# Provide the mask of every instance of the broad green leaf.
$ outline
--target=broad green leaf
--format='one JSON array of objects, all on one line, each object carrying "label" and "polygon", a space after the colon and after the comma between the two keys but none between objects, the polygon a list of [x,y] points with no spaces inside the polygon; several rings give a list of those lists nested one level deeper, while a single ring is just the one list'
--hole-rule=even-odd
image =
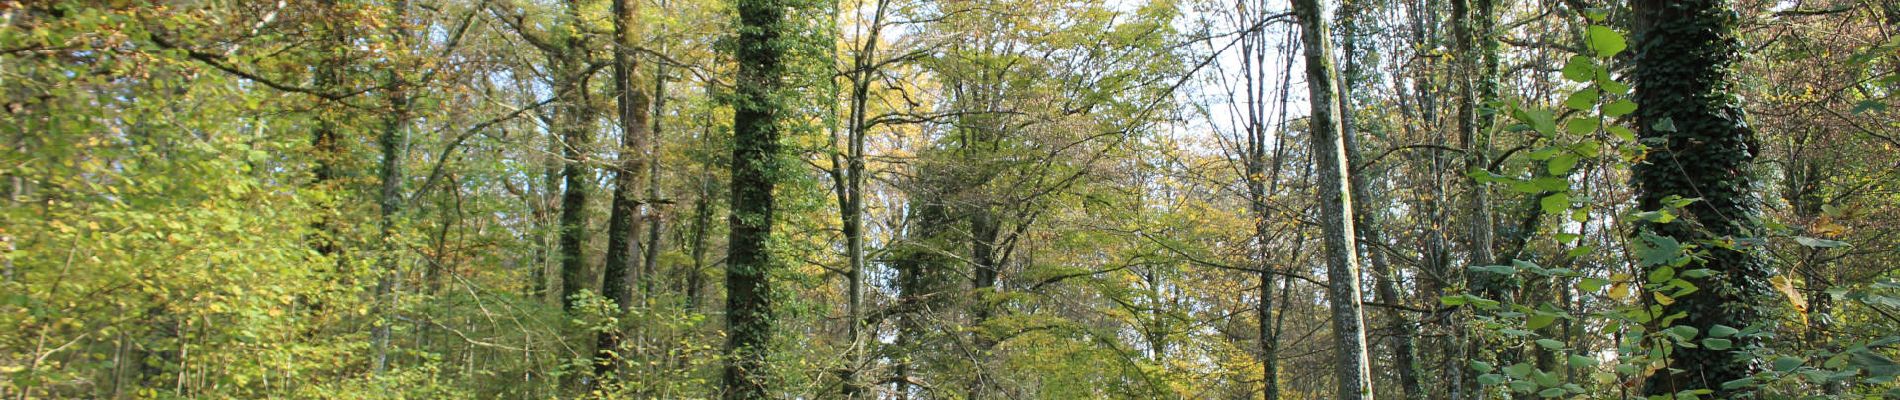
[{"label": "broad green leaf", "polygon": [[1594,75],[1595,67],[1593,64],[1593,60],[1586,56],[1578,55],[1570,58],[1561,71],[1564,78],[1574,82],[1586,82],[1591,80]]},{"label": "broad green leaf", "polygon": [[1552,158],[1547,165],[1547,170],[1550,174],[1559,176],[1567,174],[1576,166],[1580,159],[1577,155],[1573,154],[1565,153]]},{"label": "broad green leaf", "polygon": [[1627,48],[1627,43],[1621,34],[1605,26],[1599,25],[1592,25],[1587,28],[1586,37],[1592,48],[1596,50],[1599,57],[1613,57]]},{"label": "broad green leaf", "polygon": [[1717,350],[1717,351],[1729,349],[1732,345],[1731,340],[1718,338],[1704,338],[1701,343],[1704,347],[1710,350]]},{"label": "broad green leaf", "polygon": [[1786,373],[1787,372],[1791,372],[1800,367],[1805,362],[1801,359],[1787,356],[1776,358],[1771,364],[1771,366],[1774,371]]},{"label": "broad green leaf", "polygon": [[1610,281],[1607,279],[1592,277],[1584,278],[1579,282],[1578,287],[1580,290],[1587,293],[1596,291],[1610,284]]},{"label": "broad green leaf", "polygon": [[1530,316],[1527,320],[1525,327],[1528,329],[1540,329],[1552,325],[1557,319],[1556,315],[1550,314],[1540,313]]},{"label": "broad green leaf", "polygon": [[1570,205],[1570,199],[1568,195],[1564,193],[1558,193],[1543,197],[1540,201],[1541,210],[1547,214],[1560,214],[1567,210]]},{"label": "broad green leaf", "polygon": [[1619,117],[1633,113],[1639,106],[1631,100],[1624,99],[1616,101],[1604,106],[1602,110],[1604,115],[1610,117]]},{"label": "broad green leaf", "polygon": [[1566,107],[1580,111],[1590,111],[1601,97],[1600,91],[1594,87],[1586,87],[1575,92],[1568,96],[1564,103]]},{"label": "broad green leaf", "polygon": [[1595,132],[1599,125],[1597,120],[1589,118],[1572,118],[1565,121],[1565,125],[1566,131],[1573,135],[1583,136]]}]

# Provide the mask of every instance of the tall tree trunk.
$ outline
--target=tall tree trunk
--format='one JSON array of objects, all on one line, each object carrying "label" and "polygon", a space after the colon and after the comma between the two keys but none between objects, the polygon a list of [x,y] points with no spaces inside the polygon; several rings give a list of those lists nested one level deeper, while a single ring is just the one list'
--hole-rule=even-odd
[{"label": "tall tree trunk", "polygon": [[853,57],[849,77],[851,88],[846,143],[844,184],[839,191],[842,210],[842,220],[846,246],[848,293],[847,315],[848,319],[848,345],[842,379],[842,395],[847,399],[857,399],[863,395],[864,388],[857,375],[862,355],[862,331],[864,322],[862,313],[863,271],[865,264],[863,229],[863,191],[865,168],[865,141],[867,126],[867,107],[871,82],[874,77],[873,65],[878,50],[883,21],[889,0],[877,0],[864,43]]},{"label": "tall tree trunk", "polygon": [[[1634,72],[1637,128],[1644,143],[1654,143],[1644,161],[1631,169],[1640,209],[1658,210],[1666,197],[1701,198],[1686,207],[1678,220],[1667,224],[1641,223],[1637,229],[1688,244],[1758,236],[1759,201],[1751,191],[1754,181],[1749,171],[1759,148],[1734,92],[1734,66],[1740,59],[1741,45],[1734,32],[1740,18],[1727,0],[1641,0],[1632,2],[1636,23]],[[1685,311],[1688,316],[1676,323],[1705,331],[1717,324],[1738,328],[1774,320],[1768,281],[1771,269],[1754,247],[1705,246],[1708,252],[1699,265],[1719,274],[1690,281],[1703,290],[1664,306],[1663,316]],[[1716,398],[1753,398],[1752,389],[1724,390],[1722,383],[1752,375],[1760,364],[1745,352],[1702,348],[1677,348],[1668,365],[1682,372],[1661,371],[1647,378],[1646,393],[1669,394],[1684,390],[1711,388]],[[1747,350],[1762,345],[1756,338],[1736,337],[1735,349]],[[1675,129],[1658,129],[1661,121],[1671,121]]]},{"label": "tall tree trunk", "polygon": [[[650,112],[643,110],[649,117],[651,129],[648,135],[646,150],[648,157],[646,176],[648,206],[647,219],[647,242],[643,248],[645,252],[640,281],[641,298],[651,298],[658,279],[657,272],[659,255],[663,245],[664,219],[658,206],[671,203],[662,201],[663,195],[660,179],[661,166],[660,159],[662,121],[666,97],[666,62],[656,60],[653,78],[654,82],[651,97],[652,106]],[[659,49],[663,55],[666,48],[663,44]]]},{"label": "tall tree trunk", "polygon": [[[648,149],[649,100],[638,75],[639,62],[633,53],[640,35],[638,17],[640,2],[633,0],[613,0],[612,9],[614,16],[614,59],[613,74],[618,97],[617,118],[622,132],[619,164],[615,170],[614,189],[611,202],[606,260],[603,270],[602,295],[616,304],[623,314],[634,307],[634,280],[630,272],[640,266],[642,257],[638,238],[641,228],[640,206],[643,202],[638,198],[647,170],[646,164],[648,156],[642,153]],[[609,379],[619,363],[618,348],[622,332],[617,327],[597,333],[594,373],[598,379]]]},{"label": "tall tree trunk", "polygon": [[579,4],[571,0],[567,6],[567,23],[574,25],[562,40],[563,59],[555,61],[557,86],[564,88],[570,97],[562,102],[563,107],[557,112],[555,130],[560,134],[564,161],[561,171],[563,191],[559,221],[559,240],[562,289],[558,300],[564,311],[572,313],[574,305],[572,300],[581,290],[591,288],[596,283],[586,273],[585,250],[587,221],[585,209],[592,175],[586,168],[591,137],[586,91],[582,86],[586,80],[587,47],[583,35],[577,31],[581,22]]},{"label": "tall tree trunk", "polygon": [[[408,124],[409,100],[406,90],[407,83],[399,72],[401,68],[391,68],[386,71],[385,84],[388,88],[387,104],[389,108],[379,140],[382,156],[382,165],[379,201],[379,227],[383,242],[378,262],[377,279],[374,296],[378,318],[372,327],[371,338],[373,373],[380,374],[387,368],[393,306],[391,296],[395,288],[397,276],[396,253],[400,247],[395,244],[397,215],[401,212],[402,199],[401,186],[403,177],[402,164],[407,143],[405,128]],[[399,1],[395,6],[393,23],[390,32],[394,46],[399,52],[407,50],[406,10],[408,1]]]},{"label": "tall tree trunk", "polygon": [[785,70],[782,59],[785,55],[784,43],[779,43],[786,13],[791,4],[783,0],[738,0],[736,6],[740,19],[735,58],[738,63],[734,102],[734,147],[732,160],[727,283],[727,362],[723,375],[724,399],[765,399],[769,393],[766,357],[775,319],[771,301],[770,273],[775,261],[766,245],[772,234],[774,207],[773,191],[780,174],[777,167],[780,149],[778,124],[783,112],[775,97],[782,89]]},{"label": "tall tree trunk", "polygon": [[[1397,274],[1377,247],[1385,243],[1381,235],[1379,215],[1371,210],[1372,196],[1367,173],[1356,172],[1349,175],[1354,220],[1352,221],[1365,257],[1370,261],[1375,277],[1375,295],[1380,302],[1387,304],[1398,304],[1402,302],[1397,289]],[[1363,1],[1344,1],[1340,16],[1345,37],[1343,61],[1345,65],[1345,79],[1340,87],[1342,131],[1348,171],[1363,167],[1357,122],[1353,116],[1355,112],[1353,89],[1362,78],[1358,60],[1357,50],[1359,43],[1359,19],[1365,5]],[[1416,360],[1416,344],[1417,326],[1404,314],[1397,310],[1387,310],[1393,332],[1393,358],[1404,399],[1423,399],[1423,392],[1418,377],[1420,370]]]},{"label": "tall tree trunk", "polygon": [[1371,399],[1372,391],[1361,301],[1350,191],[1342,131],[1336,74],[1332,59],[1329,24],[1318,0],[1294,0],[1293,7],[1302,29],[1311,115],[1309,124],[1318,171],[1318,190],[1327,263],[1328,295],[1332,314],[1336,359],[1337,399]]}]

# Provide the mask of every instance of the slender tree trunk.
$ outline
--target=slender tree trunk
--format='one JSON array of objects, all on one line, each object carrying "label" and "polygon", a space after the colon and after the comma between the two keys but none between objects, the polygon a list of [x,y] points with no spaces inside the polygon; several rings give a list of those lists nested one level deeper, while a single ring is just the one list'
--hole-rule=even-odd
[{"label": "slender tree trunk", "polygon": [[785,15],[791,5],[783,0],[740,0],[735,3],[740,19],[735,58],[738,63],[734,102],[734,145],[731,178],[731,209],[727,269],[727,362],[723,375],[723,398],[730,400],[769,398],[771,373],[767,369],[766,359],[775,320],[771,298],[770,274],[776,262],[766,244],[772,235],[775,202],[772,194],[780,175],[777,167],[780,149],[778,124],[783,112],[775,98],[783,87],[785,49],[780,41]]},{"label": "slender tree trunk", "polygon": [[1332,59],[1329,24],[1318,0],[1294,0],[1293,7],[1302,29],[1311,115],[1309,123],[1318,170],[1319,202],[1321,211],[1329,287],[1328,294],[1332,315],[1336,355],[1337,399],[1371,399],[1372,391],[1360,293],[1351,197],[1342,131],[1336,74]]},{"label": "slender tree trunk", "polygon": [[[1636,27],[1634,72],[1637,128],[1643,141],[1652,144],[1644,161],[1631,169],[1640,209],[1658,210],[1666,197],[1701,198],[1684,208],[1679,220],[1666,224],[1640,223],[1637,231],[1675,239],[1684,244],[1756,237],[1758,233],[1759,201],[1750,190],[1755,186],[1750,170],[1759,146],[1734,93],[1736,79],[1734,66],[1741,58],[1741,44],[1734,31],[1739,19],[1730,2],[1719,0],[1633,0]],[[1739,328],[1773,320],[1772,291],[1767,285],[1771,269],[1755,246],[1705,246],[1707,252],[1699,266],[1717,271],[1716,275],[1690,281],[1703,290],[1664,306],[1663,316],[1686,311],[1687,317],[1675,323],[1708,332],[1716,324]],[[1649,377],[1644,392],[1664,395],[1690,389],[1713,389],[1715,398],[1753,398],[1752,389],[1725,390],[1721,384],[1757,373],[1759,363],[1745,352],[1702,348],[1677,348],[1668,365],[1682,372],[1661,371]],[[1758,348],[1762,343],[1752,337],[1734,337],[1736,350]],[[1661,121],[1672,121],[1674,129],[1658,129]]]},{"label": "slender tree trunk", "polygon": [[868,101],[871,81],[874,77],[872,67],[878,50],[883,19],[889,0],[877,0],[865,41],[853,58],[849,78],[851,85],[849,118],[847,128],[845,184],[841,191],[843,225],[848,263],[848,353],[845,360],[848,364],[844,369],[842,393],[846,399],[856,399],[863,396],[864,388],[858,377],[857,370],[862,363],[862,331],[864,322],[862,312],[863,272],[865,265],[863,229],[863,177],[865,173],[864,150]]},{"label": "slender tree trunk", "polygon": [[[1381,235],[1379,214],[1372,211],[1368,172],[1350,173],[1350,190],[1354,219],[1353,223],[1365,256],[1370,261],[1375,277],[1375,295],[1380,302],[1387,304],[1398,304],[1403,302],[1398,293],[1396,280],[1398,276],[1377,246],[1385,245]],[[1349,172],[1356,168],[1369,168],[1362,165],[1361,148],[1355,114],[1353,90],[1362,77],[1359,66],[1357,52],[1359,41],[1359,19],[1365,5],[1360,1],[1347,0],[1341,13],[1342,29],[1345,33],[1343,62],[1345,66],[1345,78],[1341,87],[1341,115],[1346,158]],[[1423,399],[1423,391],[1418,378],[1421,369],[1417,363],[1416,344],[1417,327],[1406,315],[1397,310],[1389,310],[1388,314],[1393,331],[1393,358],[1404,399]]]},{"label": "slender tree trunk", "polygon": [[[371,338],[373,373],[380,374],[387,368],[393,303],[391,297],[397,283],[397,265],[396,256],[399,246],[395,243],[397,215],[401,212],[402,200],[401,187],[403,176],[402,164],[407,143],[405,130],[408,124],[409,100],[405,80],[395,67],[387,71],[385,84],[388,88],[387,105],[390,110],[385,117],[383,131],[378,140],[382,155],[382,166],[379,202],[379,227],[383,241],[378,263],[377,282],[374,291],[375,304],[379,317],[372,327]],[[399,1],[396,6],[394,22],[390,33],[397,51],[407,50],[407,31],[404,27],[408,1]]]},{"label": "slender tree trunk", "polygon": [[[614,172],[614,190],[611,201],[606,262],[603,268],[602,295],[616,304],[623,314],[634,308],[634,277],[629,273],[639,267],[642,257],[638,238],[641,228],[640,206],[643,202],[638,198],[648,170],[646,166],[649,134],[649,99],[638,76],[639,64],[633,52],[640,34],[638,18],[640,3],[634,0],[613,0],[612,7],[614,18],[614,62],[613,73],[618,99],[617,117],[621,130],[620,162]],[[623,333],[618,327],[599,332],[596,339],[595,374],[598,379],[609,379],[619,363],[618,346]]]}]

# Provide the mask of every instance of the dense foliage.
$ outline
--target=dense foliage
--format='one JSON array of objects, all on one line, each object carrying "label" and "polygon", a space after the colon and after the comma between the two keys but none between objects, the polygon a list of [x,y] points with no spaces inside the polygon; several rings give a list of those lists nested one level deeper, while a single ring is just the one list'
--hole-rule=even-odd
[{"label": "dense foliage", "polygon": [[1179,398],[1900,398],[1900,109],[1900,5],[1844,0],[1299,0],[1147,0],[1061,2],[1041,0],[377,0],[209,1],[0,0],[0,328],[0,398],[854,398],[988,399]]}]

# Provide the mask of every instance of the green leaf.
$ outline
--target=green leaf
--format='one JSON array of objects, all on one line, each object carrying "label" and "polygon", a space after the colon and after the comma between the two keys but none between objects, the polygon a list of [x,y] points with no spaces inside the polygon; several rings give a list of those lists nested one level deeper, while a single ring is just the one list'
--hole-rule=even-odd
[{"label": "green leaf", "polygon": [[1486,373],[1488,374],[1483,374],[1477,377],[1477,382],[1482,385],[1487,386],[1493,386],[1504,382],[1504,377],[1497,374]]},{"label": "green leaf", "polygon": [[1684,278],[1697,279],[1704,278],[1715,275],[1715,271],[1707,268],[1700,268],[1683,271],[1679,274]]},{"label": "green leaf", "polygon": [[1592,79],[1595,68],[1593,64],[1593,60],[1586,56],[1578,55],[1570,58],[1563,67],[1562,74],[1564,78],[1574,82],[1586,82]]},{"label": "green leaf", "polygon": [[1606,79],[1600,82],[1599,84],[1605,91],[1619,95],[1627,94],[1630,90],[1630,86],[1621,82]]},{"label": "green leaf", "polygon": [[1662,132],[1673,132],[1677,131],[1677,126],[1673,123],[1673,119],[1665,117],[1657,121],[1652,125],[1652,129]]},{"label": "green leaf", "polygon": [[1540,205],[1543,211],[1548,214],[1560,214],[1567,210],[1570,205],[1570,199],[1568,195],[1564,193],[1557,193],[1545,197],[1540,200]]},{"label": "green leaf", "polygon": [[1597,291],[1611,283],[1608,279],[1593,277],[1588,277],[1583,279],[1579,282],[1578,286],[1581,291],[1588,293]]},{"label": "green leaf", "polygon": [[1491,273],[1503,275],[1513,275],[1518,272],[1515,267],[1507,265],[1484,265],[1480,266],[1471,266],[1470,269],[1474,271]]},{"label": "green leaf", "polygon": [[1586,37],[1592,48],[1596,50],[1599,57],[1613,57],[1627,48],[1627,43],[1622,35],[1605,26],[1599,25],[1592,25],[1587,28]]},{"label": "green leaf", "polygon": [[1804,246],[1816,248],[1832,248],[1849,246],[1846,242],[1816,238],[1804,236],[1797,236],[1793,239],[1798,243]]},{"label": "green leaf", "polygon": [[1537,393],[1541,397],[1548,398],[1557,397],[1561,396],[1567,393],[1564,389],[1560,388],[1547,388]]},{"label": "green leaf", "polygon": [[1568,173],[1576,166],[1580,159],[1576,154],[1565,153],[1552,158],[1547,165],[1548,172],[1553,175],[1563,175]]},{"label": "green leaf", "polygon": [[1570,355],[1568,358],[1568,364],[1574,368],[1583,368],[1597,365],[1599,361],[1590,357],[1579,355]]},{"label": "green leaf", "polygon": [[1636,141],[1637,139],[1633,131],[1626,127],[1621,125],[1608,125],[1606,128],[1611,134],[1620,139],[1626,141]]},{"label": "green leaf", "polygon": [[1869,111],[1873,111],[1878,112],[1885,111],[1889,108],[1886,104],[1873,100],[1863,100],[1858,103],[1851,109],[1851,113],[1856,114],[1860,114]]},{"label": "green leaf", "polygon": [[1566,121],[1565,126],[1567,132],[1573,135],[1583,136],[1595,132],[1599,125],[1597,120],[1588,118],[1571,118]]},{"label": "green leaf", "polygon": [[1718,338],[1706,338],[1701,341],[1703,346],[1710,350],[1717,350],[1717,351],[1729,349],[1732,345],[1731,340]]},{"label": "green leaf", "polygon": [[1793,371],[1801,366],[1805,362],[1801,359],[1787,356],[1776,358],[1772,363],[1772,369],[1775,371],[1784,373]]},{"label": "green leaf", "polygon": [[1600,91],[1594,87],[1586,87],[1575,92],[1568,96],[1564,103],[1566,107],[1580,111],[1588,111],[1592,109],[1601,97]]},{"label": "green leaf", "polygon": [[1517,363],[1504,368],[1504,372],[1508,375],[1514,378],[1523,378],[1529,375],[1534,369],[1529,363]]},{"label": "green leaf", "polygon": [[1648,281],[1652,283],[1660,283],[1669,281],[1674,278],[1676,272],[1674,268],[1666,265],[1654,268],[1648,275]]},{"label": "green leaf", "polygon": [[1525,327],[1528,329],[1540,329],[1552,325],[1557,319],[1556,315],[1553,314],[1539,313],[1528,318]]},{"label": "green leaf", "polygon": [[1480,373],[1489,373],[1495,370],[1495,367],[1491,364],[1487,362],[1477,360],[1473,360],[1469,363],[1472,369]]},{"label": "green leaf", "polygon": [[1553,339],[1539,339],[1534,342],[1539,346],[1548,349],[1556,350],[1564,348],[1564,343]]},{"label": "green leaf", "polygon": [[1649,211],[1639,212],[1634,215],[1638,218],[1650,222],[1662,224],[1663,223],[1668,223],[1676,218],[1673,214],[1666,210],[1660,210],[1656,211]]},{"label": "green leaf", "polygon": [[1450,295],[1446,296],[1442,296],[1440,299],[1441,304],[1448,306],[1458,306],[1467,304],[1469,299],[1465,296],[1461,295]]},{"label": "green leaf", "polygon": [[1639,235],[1641,240],[1635,242],[1636,252],[1639,260],[1643,266],[1660,265],[1668,264],[1682,256],[1682,248],[1681,243],[1672,238],[1660,236],[1645,232]]},{"label": "green leaf", "polygon": [[1638,107],[1636,103],[1627,99],[1623,99],[1611,103],[1603,107],[1603,115],[1610,117],[1619,117],[1633,113]]}]

